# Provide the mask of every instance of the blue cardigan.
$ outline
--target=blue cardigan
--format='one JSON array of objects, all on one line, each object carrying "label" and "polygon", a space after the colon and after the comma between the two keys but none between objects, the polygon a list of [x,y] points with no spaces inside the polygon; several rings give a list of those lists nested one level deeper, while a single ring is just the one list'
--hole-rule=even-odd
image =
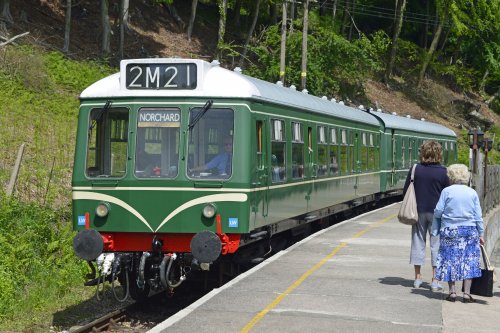
[{"label": "blue cardigan", "polygon": [[[449,181],[446,168],[439,164],[417,164],[414,179],[414,185],[417,203],[417,209],[418,213],[433,213],[440,196],[442,190],[449,185]],[[407,176],[403,191],[403,195],[405,194],[410,183],[411,173],[411,169],[410,169]]]}]

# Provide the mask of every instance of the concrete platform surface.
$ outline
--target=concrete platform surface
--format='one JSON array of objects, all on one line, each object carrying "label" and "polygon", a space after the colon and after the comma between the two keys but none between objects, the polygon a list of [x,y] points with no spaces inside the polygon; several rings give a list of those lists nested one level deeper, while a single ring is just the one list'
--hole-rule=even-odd
[{"label": "concrete platform surface", "polygon": [[[276,255],[207,295],[148,332],[264,332],[268,333],[303,332],[500,332],[500,281],[495,283],[493,297],[475,297],[478,302],[470,304],[461,303],[461,292],[456,303],[444,301],[448,288],[443,292],[433,293],[429,289],[431,275],[429,250],[427,248],[427,263],[422,269],[424,284],[416,290],[413,286],[413,267],[409,263],[410,241],[410,227],[400,224],[395,218],[400,204],[394,204],[338,224],[313,235]],[[500,250],[498,246],[490,259],[500,268]]]}]

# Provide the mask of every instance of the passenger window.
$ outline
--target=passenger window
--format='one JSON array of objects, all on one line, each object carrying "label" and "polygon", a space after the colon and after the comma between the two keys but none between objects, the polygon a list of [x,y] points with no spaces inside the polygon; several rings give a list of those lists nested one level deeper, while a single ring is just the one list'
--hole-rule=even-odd
[{"label": "passenger window", "polygon": [[285,180],[285,174],[286,148],[285,133],[284,120],[272,119],[271,122],[271,166],[272,182],[281,182]]},{"label": "passenger window", "polygon": [[304,146],[303,131],[303,127],[301,123],[291,122],[292,128],[292,178],[297,179],[304,177]]},{"label": "passenger window", "polygon": [[324,126],[318,126],[318,141],[317,139],[318,147],[317,149],[318,153],[318,176],[321,177],[328,175],[328,147],[326,137],[326,127]]},{"label": "passenger window", "polygon": [[330,175],[338,175],[338,153],[337,136],[337,132],[335,128],[331,128],[330,131],[330,136],[329,157],[329,167]]},{"label": "passenger window", "polygon": [[362,140],[361,144],[360,153],[361,171],[366,171],[368,168],[368,153],[369,147],[368,149],[367,133],[362,132]]},{"label": "passenger window", "polygon": [[129,113],[127,109],[123,108],[110,108],[108,104],[102,108],[94,109],[90,112],[87,149],[86,174],[89,177],[105,178],[110,177],[124,177],[126,172],[128,139],[128,133]]},{"label": "passenger window", "polygon": [[340,156],[340,171],[342,175],[348,174],[349,173],[348,168],[348,153],[347,134],[347,130],[341,130],[341,135]]}]

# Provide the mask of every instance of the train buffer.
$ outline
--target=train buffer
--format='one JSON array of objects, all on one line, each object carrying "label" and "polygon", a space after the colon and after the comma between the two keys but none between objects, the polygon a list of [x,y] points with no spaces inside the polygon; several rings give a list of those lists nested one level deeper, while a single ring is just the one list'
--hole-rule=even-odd
[{"label": "train buffer", "polygon": [[[410,239],[410,227],[397,222],[396,215],[400,204],[396,203],[378,210],[364,214],[321,231],[283,251],[210,293],[149,331],[152,332],[375,332],[498,332],[500,325],[500,280],[494,284],[494,297],[476,297],[477,303],[466,304],[461,302],[461,292],[456,303],[446,302],[447,286],[443,292],[434,293],[430,291],[430,253],[427,247],[426,265],[422,267],[424,282],[418,290],[413,287],[413,267],[409,263]],[[493,264],[500,268],[500,252],[498,245],[491,258]]]}]

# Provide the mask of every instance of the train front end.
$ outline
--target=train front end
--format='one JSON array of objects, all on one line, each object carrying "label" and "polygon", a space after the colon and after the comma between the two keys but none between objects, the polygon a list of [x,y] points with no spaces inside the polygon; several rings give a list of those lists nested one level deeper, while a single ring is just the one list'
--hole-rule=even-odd
[{"label": "train front end", "polygon": [[73,205],[74,229],[78,231],[73,243],[76,255],[89,262],[95,271],[86,284],[91,285],[119,280],[127,297],[129,293],[136,299],[147,295],[150,290],[173,289],[185,280],[193,269],[207,269],[222,256],[236,252],[240,245],[240,235],[249,231],[249,212],[246,174],[238,167],[249,163],[243,139],[248,134],[244,125],[235,130],[235,123],[245,123],[245,112],[239,112],[235,102],[203,96],[204,82],[212,65],[195,60],[155,59],[122,61],[120,73],[101,80],[82,93],[79,117],[73,179]]}]

